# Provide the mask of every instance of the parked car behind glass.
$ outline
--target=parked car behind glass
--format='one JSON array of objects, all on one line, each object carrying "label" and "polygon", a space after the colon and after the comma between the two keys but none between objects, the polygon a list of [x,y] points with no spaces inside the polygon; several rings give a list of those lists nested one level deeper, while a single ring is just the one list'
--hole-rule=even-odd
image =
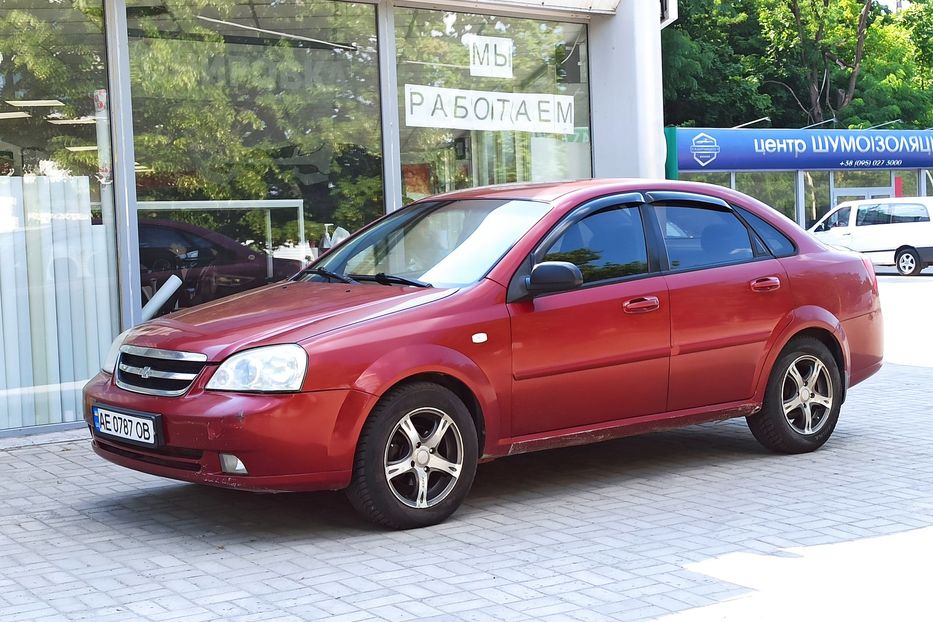
[{"label": "parked car behind glass", "polygon": [[881,368],[882,324],[876,277],[864,256],[828,248],[772,209],[740,193],[708,185],[666,181],[590,181],[481,188],[428,198],[389,214],[351,237],[291,280],[187,309],[139,326],[113,348],[102,372],[85,386],[84,406],[95,452],[116,464],[171,478],[245,490],[290,491],[346,488],[351,503],[367,518],[395,529],[427,525],[446,519],[467,496],[479,461],[730,417],[745,417],[753,434],[766,448],[783,453],[811,452],[830,439],[848,390]]},{"label": "parked car behind glass", "polygon": [[864,253],[869,256],[874,264],[885,266],[895,266],[901,275],[918,275],[924,268],[933,264],[933,223],[930,219],[930,213],[933,209],[933,197],[912,197],[863,200],[844,202],[827,214],[809,230],[823,242]]},{"label": "parked car behind glass", "polygon": [[253,249],[225,235],[191,224],[168,220],[139,219],[139,246],[141,277],[144,304],[172,274],[178,275],[184,283],[164,308],[163,312],[192,306],[282,280],[296,273],[301,267],[301,262],[273,257],[271,276],[268,270],[268,255],[262,251]]}]

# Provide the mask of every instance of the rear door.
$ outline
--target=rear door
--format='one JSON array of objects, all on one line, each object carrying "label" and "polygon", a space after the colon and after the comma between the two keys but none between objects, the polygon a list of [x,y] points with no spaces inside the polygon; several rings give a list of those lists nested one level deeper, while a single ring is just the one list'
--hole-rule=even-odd
[{"label": "rear door", "polygon": [[754,394],[756,372],[765,356],[768,339],[779,325],[788,319],[793,303],[787,276],[782,266],[742,218],[723,200],[692,193],[660,192],[648,194],[664,238],[668,271],[665,277],[670,296],[671,336],[672,343],[668,410],[673,411],[746,400]]},{"label": "rear door", "polygon": [[665,279],[660,275],[658,257],[648,252],[641,195],[596,200],[575,210],[542,241],[528,265],[548,261],[567,261],[578,265],[585,279],[581,289],[543,295],[509,304],[513,342],[513,397],[512,436],[519,436],[662,412],[666,409],[670,336],[670,309]]}]

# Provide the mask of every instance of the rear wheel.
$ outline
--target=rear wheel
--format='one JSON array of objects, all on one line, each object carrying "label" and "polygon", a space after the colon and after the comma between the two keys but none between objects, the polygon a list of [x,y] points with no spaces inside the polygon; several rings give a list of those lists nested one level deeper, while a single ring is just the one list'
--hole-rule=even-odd
[{"label": "rear wheel", "polygon": [[387,394],[376,407],[364,426],[357,449],[352,480],[347,492],[351,504],[369,520],[391,528],[403,529],[432,525],[443,521],[459,507],[469,491],[475,474],[478,455],[477,434],[470,413],[460,399],[448,389],[431,383],[421,382],[400,387]]},{"label": "rear wheel", "polygon": [[924,266],[917,251],[912,248],[906,248],[898,251],[895,260],[896,268],[901,275],[912,276],[920,274]]},{"label": "rear wheel", "polygon": [[825,345],[815,338],[802,337],[791,341],[778,358],[772,370],[761,411],[747,418],[748,426],[757,440],[768,449],[782,453],[802,453],[816,450],[828,440],[834,429],[838,419],[842,395],[841,377],[835,359]]}]

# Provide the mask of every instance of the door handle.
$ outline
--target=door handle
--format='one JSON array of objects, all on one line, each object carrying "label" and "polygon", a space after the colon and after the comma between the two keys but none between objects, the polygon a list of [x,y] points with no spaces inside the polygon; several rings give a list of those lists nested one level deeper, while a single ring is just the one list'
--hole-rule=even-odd
[{"label": "door handle", "polygon": [[772,276],[770,277],[765,277],[754,280],[750,283],[751,289],[756,292],[762,292],[773,291],[779,289],[781,285],[780,278]]},{"label": "door handle", "polygon": [[840,234],[843,236],[850,236],[853,234],[850,232],[844,232]]},{"label": "door handle", "polygon": [[660,302],[658,298],[654,296],[646,296],[632,299],[627,301],[622,305],[625,313],[634,314],[651,312],[660,309]]}]

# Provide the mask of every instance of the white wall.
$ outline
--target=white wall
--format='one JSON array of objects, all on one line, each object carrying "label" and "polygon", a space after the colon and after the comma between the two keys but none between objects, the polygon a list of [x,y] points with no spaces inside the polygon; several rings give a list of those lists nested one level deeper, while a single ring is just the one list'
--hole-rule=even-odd
[{"label": "white wall", "polygon": [[595,177],[626,177],[663,178],[666,149],[663,131],[663,104],[661,68],[660,9],[657,0],[622,0],[615,16],[593,15],[589,31],[589,47],[591,78],[591,126]]}]

